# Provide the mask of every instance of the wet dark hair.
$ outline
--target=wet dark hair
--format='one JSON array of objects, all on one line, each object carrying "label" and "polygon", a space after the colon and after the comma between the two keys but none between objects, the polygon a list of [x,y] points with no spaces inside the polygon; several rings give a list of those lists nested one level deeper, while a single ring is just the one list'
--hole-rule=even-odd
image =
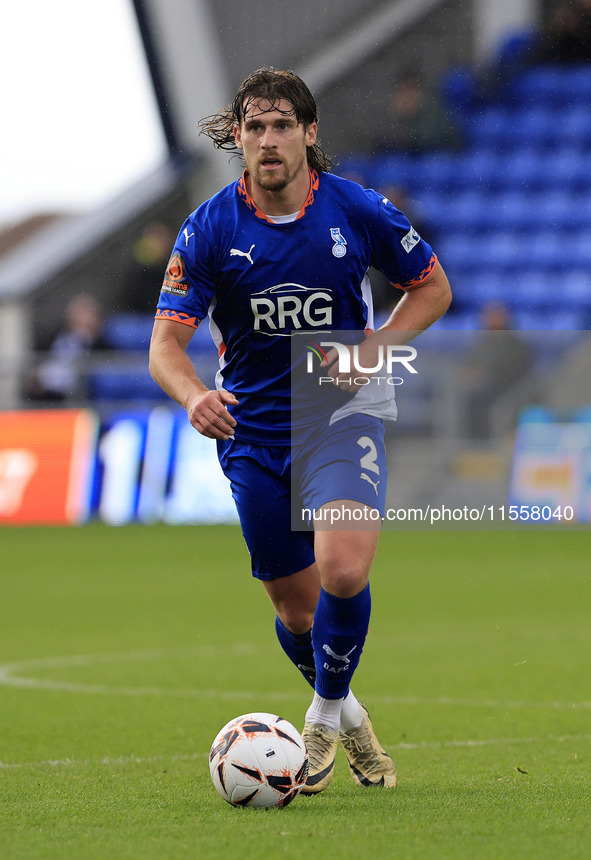
[{"label": "wet dark hair", "polygon": [[[253,72],[242,83],[232,103],[218,113],[204,118],[199,123],[202,133],[210,137],[217,149],[237,150],[233,131],[234,125],[240,125],[251,103],[265,100],[270,103],[269,111],[278,109],[279,102],[283,99],[289,101],[294,108],[287,113],[294,114],[297,121],[307,127],[318,120],[317,106],[311,92],[303,80],[292,71],[275,70],[271,67],[264,67]],[[313,170],[330,172],[333,163],[319,143],[307,147],[307,163]]]}]

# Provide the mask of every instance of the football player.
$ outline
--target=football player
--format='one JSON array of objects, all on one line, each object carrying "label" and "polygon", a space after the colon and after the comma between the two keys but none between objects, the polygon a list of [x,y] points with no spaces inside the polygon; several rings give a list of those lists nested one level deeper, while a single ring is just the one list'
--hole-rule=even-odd
[{"label": "football player", "polygon": [[[318,143],[317,107],[308,87],[295,73],[263,68],[246,78],[231,105],[200,123],[218,148],[240,151],[245,168],[241,177],[193,211],[181,228],[161,289],[150,351],[151,375],[186,411],[196,431],[216,441],[222,467],[230,482],[255,577],[261,580],[275,609],[277,638],[285,652],[315,690],[302,730],[311,758],[305,793],[318,793],[331,782],[338,743],[342,742],[354,780],[362,786],[395,786],[396,767],[377,739],[367,712],[349,688],[365,642],[371,611],[369,576],[384,511],[386,484],[384,419],[395,416],[392,386],[376,385],[376,373],[357,374],[355,368],[378,368],[387,348],[407,343],[412,334],[426,329],[446,311],[451,297],[448,281],[431,247],[420,237],[403,214],[381,194],[331,174],[331,161]],[[220,355],[220,367],[214,390],[203,385],[186,351],[196,327],[206,318]],[[320,384],[307,410],[305,398],[293,412],[292,344],[298,335],[322,362],[308,378]],[[385,325],[375,331],[368,272],[373,265],[403,294]],[[301,529],[292,526],[292,498],[312,514]]]}]

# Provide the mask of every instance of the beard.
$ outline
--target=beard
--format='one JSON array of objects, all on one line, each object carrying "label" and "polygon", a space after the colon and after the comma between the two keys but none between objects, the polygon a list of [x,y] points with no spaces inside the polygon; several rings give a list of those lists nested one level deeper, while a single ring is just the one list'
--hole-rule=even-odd
[{"label": "beard", "polygon": [[258,185],[266,191],[273,192],[280,192],[284,190],[299,173],[301,170],[306,168],[307,162],[305,154],[300,162],[290,168],[285,162],[281,162],[282,166],[274,171],[265,171],[259,163],[250,172],[253,179]]},{"label": "beard", "polygon": [[253,177],[254,181],[262,188],[267,191],[281,191],[285,189],[289,183],[290,178],[284,171],[282,176],[275,173],[269,174],[262,172],[259,168],[254,172]]}]

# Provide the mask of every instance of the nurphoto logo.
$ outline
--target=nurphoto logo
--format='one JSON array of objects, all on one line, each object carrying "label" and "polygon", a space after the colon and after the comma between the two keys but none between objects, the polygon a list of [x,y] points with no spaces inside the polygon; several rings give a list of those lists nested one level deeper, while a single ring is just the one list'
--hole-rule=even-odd
[{"label": "nurphoto logo", "polygon": [[[404,345],[379,345],[377,358],[374,366],[364,366],[361,362],[359,354],[359,348],[362,344],[346,345],[337,341],[323,341],[318,344],[312,344],[307,346],[308,351],[306,357],[306,372],[310,374],[314,373],[314,361],[315,357],[327,366],[333,366],[334,362],[329,362],[327,354],[332,349],[336,350],[337,360],[338,376],[350,375],[355,385],[368,385],[372,379],[378,384],[400,385],[404,380],[399,376],[394,376],[394,369],[399,370],[401,364],[409,373],[418,374],[417,369],[413,367],[412,362],[417,358],[417,351],[415,347]],[[319,385],[330,383],[334,381],[332,376],[320,376]],[[385,375],[375,375],[383,371]]]}]

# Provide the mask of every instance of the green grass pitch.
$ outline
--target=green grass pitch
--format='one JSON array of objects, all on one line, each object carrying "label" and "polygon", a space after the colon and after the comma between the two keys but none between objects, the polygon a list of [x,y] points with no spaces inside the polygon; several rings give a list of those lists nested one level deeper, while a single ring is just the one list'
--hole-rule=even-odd
[{"label": "green grass pitch", "polygon": [[212,738],[229,718],[255,709],[279,713],[300,727],[311,693],[275,643],[272,610],[260,584],[251,579],[241,534],[236,527],[130,527],[119,529],[93,525],[77,529],[1,529],[0,539],[0,856],[9,860],[240,858],[491,858],[588,858],[591,797],[591,654],[589,534],[581,531],[384,533],[372,575],[373,613],[370,633],[353,688],[370,710],[379,736],[398,764],[399,784],[395,791],[364,790],[351,783],[341,751],[333,784],[318,797],[298,798],[285,810],[234,809],[219,798],[210,782],[207,757]]}]

